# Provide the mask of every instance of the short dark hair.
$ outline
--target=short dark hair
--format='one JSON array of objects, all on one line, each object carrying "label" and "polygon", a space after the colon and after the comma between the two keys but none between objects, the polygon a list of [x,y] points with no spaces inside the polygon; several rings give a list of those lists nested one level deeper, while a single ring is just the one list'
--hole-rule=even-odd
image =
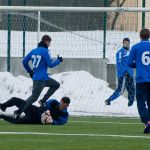
[{"label": "short dark hair", "polygon": [[140,38],[143,39],[149,39],[150,37],[150,30],[145,28],[146,29],[142,29],[140,32]]},{"label": "short dark hair", "polygon": [[124,37],[123,42],[126,41],[130,42],[130,39],[129,38],[125,38]]},{"label": "short dark hair", "polygon": [[48,42],[52,41],[51,37],[48,35],[44,35],[43,37],[42,35],[41,42],[45,43],[45,41],[50,41]]},{"label": "short dark hair", "polygon": [[70,98],[68,97],[62,97],[61,102],[62,100],[64,104],[65,103],[70,104]]}]

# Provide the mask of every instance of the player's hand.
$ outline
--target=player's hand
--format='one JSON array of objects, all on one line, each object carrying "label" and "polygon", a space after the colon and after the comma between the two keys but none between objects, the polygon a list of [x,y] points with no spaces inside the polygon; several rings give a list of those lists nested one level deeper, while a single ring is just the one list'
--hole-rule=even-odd
[{"label": "player's hand", "polygon": [[30,74],[29,72],[29,74],[32,79],[34,74],[33,70]]},{"label": "player's hand", "polygon": [[63,60],[63,58],[61,56],[57,55],[57,59],[60,60],[61,63]]},{"label": "player's hand", "polygon": [[53,120],[50,114],[50,111],[48,110],[42,114],[41,117],[41,123],[44,124],[49,124],[53,123]]},{"label": "player's hand", "polygon": [[53,120],[51,116],[42,116],[41,119],[41,123],[44,124],[49,124],[53,123]]},{"label": "player's hand", "polygon": [[50,110],[46,110],[48,111],[45,111],[45,115],[51,116],[50,115]]},{"label": "player's hand", "polygon": [[125,76],[128,77],[129,77],[129,73],[126,73]]},{"label": "player's hand", "polygon": [[52,124],[53,122],[53,120],[51,116],[49,116],[46,120],[46,124]]}]

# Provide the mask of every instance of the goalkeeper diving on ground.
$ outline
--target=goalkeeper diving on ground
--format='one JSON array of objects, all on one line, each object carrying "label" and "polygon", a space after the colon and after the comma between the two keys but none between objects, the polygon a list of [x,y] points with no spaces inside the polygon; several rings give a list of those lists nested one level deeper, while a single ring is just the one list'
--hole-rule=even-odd
[{"label": "goalkeeper diving on ground", "polygon": [[133,69],[127,65],[127,61],[130,53],[130,39],[128,38],[124,38],[123,41],[123,46],[116,54],[116,62],[117,72],[118,82],[118,86],[116,90],[105,102],[106,105],[110,105],[112,101],[116,99],[124,92],[125,88],[127,89],[128,93],[128,106],[132,106],[134,101],[135,93],[134,79],[133,74]]},{"label": "goalkeeper diving on ground", "polygon": [[[43,124],[58,125],[62,125],[66,123],[67,123],[69,114],[68,113],[67,109],[70,103],[70,99],[67,97],[62,97],[59,103],[56,99],[52,99],[48,100],[46,102],[46,110],[44,110],[42,106],[38,107],[34,105],[30,105],[26,110],[24,113],[25,113],[25,115],[19,118],[15,118],[15,117],[4,114],[5,113],[0,114],[0,118],[11,123],[18,124]],[[5,112],[5,111],[8,107],[12,107],[15,106],[18,108],[20,108],[23,104],[27,103],[24,100],[19,98],[14,97],[2,104],[0,104],[0,107],[1,111]]]}]

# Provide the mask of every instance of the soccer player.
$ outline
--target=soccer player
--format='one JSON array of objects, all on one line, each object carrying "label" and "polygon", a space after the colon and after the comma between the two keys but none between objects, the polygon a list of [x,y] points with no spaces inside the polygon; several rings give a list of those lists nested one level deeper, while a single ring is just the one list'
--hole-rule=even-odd
[{"label": "soccer player", "polygon": [[135,93],[134,81],[133,74],[133,69],[127,65],[127,60],[129,56],[130,50],[130,39],[128,38],[124,38],[123,41],[123,46],[116,54],[116,62],[117,72],[118,82],[118,86],[115,92],[106,100],[105,99],[105,104],[108,105],[110,105],[112,101],[116,99],[124,92],[125,88],[127,89],[128,93],[128,106],[132,106],[134,101]]},{"label": "soccer player", "polygon": [[[57,100],[53,99],[47,100],[46,103],[46,109],[45,113],[42,107],[38,107],[34,105],[30,105],[26,110],[24,113],[25,113],[25,116],[21,117],[17,119],[11,116],[8,116],[4,114],[1,114],[0,117],[1,118],[11,123],[20,124],[47,124],[58,125],[62,125],[66,123],[67,123],[68,118],[68,114],[67,109],[69,105],[70,101],[71,100],[67,97],[63,97],[59,103]],[[26,103],[25,101],[19,98],[14,97],[12,98],[6,102],[2,104],[0,104],[0,108],[3,112],[9,107],[15,106],[19,108],[24,104]]]},{"label": "soccer player", "polygon": [[[49,77],[47,72],[47,68],[49,67],[51,68],[56,66],[60,64],[63,60],[63,58],[58,56],[59,57],[55,60],[52,59],[49,52],[48,48],[50,45],[52,39],[48,35],[44,35],[41,40],[41,41],[38,45],[38,47],[30,51],[27,55],[23,60],[23,65],[30,76],[33,80],[33,85],[32,94],[20,108],[20,109],[15,111],[14,114],[18,119],[21,114],[21,113],[26,111],[26,109],[36,101],[40,95],[44,87],[50,87],[47,92],[44,96],[42,100],[39,101],[42,106],[44,106],[46,101],[60,86],[60,84],[55,80]],[[32,70],[31,67],[29,65],[29,61],[32,61]]]},{"label": "soccer player", "polygon": [[[140,32],[140,34],[141,42],[140,42],[132,47],[127,64],[131,67],[136,68],[136,92],[137,106],[140,117],[142,122],[146,124],[146,126],[144,130],[144,133],[150,133],[150,44],[149,40],[150,36],[150,30],[148,29],[142,29]],[[147,104],[147,108],[146,106]]]}]

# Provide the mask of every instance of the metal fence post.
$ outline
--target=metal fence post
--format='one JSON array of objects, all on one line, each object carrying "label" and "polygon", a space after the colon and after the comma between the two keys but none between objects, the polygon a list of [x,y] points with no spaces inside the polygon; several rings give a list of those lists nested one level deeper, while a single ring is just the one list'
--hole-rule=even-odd
[{"label": "metal fence post", "polygon": [[[10,72],[10,57],[11,43],[11,14],[8,14],[8,20],[7,18],[8,24],[7,31],[8,29],[7,38],[7,71]],[[11,0],[8,0],[8,6],[11,6]]]},{"label": "metal fence post", "polygon": [[40,37],[40,21],[41,13],[42,12],[38,11],[38,21],[37,34],[37,43],[39,43]]},{"label": "metal fence post", "polygon": [[[142,28],[145,28],[145,12],[142,12]],[[142,6],[144,9],[146,5],[146,1],[144,0],[142,2]]]},{"label": "metal fence post", "polygon": [[[26,16],[23,16],[23,58],[25,55],[25,44],[26,40],[25,42],[26,32]],[[26,4],[26,0],[24,0],[23,3],[24,7]]]},{"label": "metal fence post", "polygon": [[[106,37],[107,23],[107,12],[104,12],[103,23],[103,59],[107,58],[106,57]],[[107,0],[104,0],[104,6],[107,7]]]}]

